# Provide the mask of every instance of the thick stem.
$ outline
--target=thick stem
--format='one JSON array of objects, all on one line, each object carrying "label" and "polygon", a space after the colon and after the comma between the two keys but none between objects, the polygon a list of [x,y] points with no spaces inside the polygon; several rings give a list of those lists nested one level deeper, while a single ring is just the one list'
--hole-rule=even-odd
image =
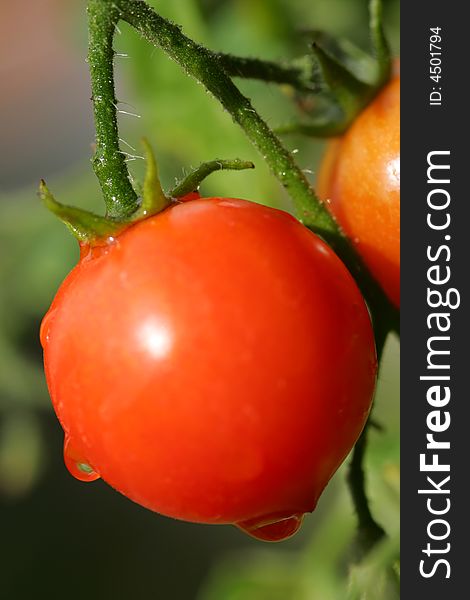
[{"label": "thick stem", "polygon": [[124,154],[120,151],[116,111],[116,100],[114,87],[113,48],[113,38],[116,24],[119,19],[119,12],[111,0],[88,0],[89,53],[88,58],[90,72],[96,133],[96,148],[93,160],[94,170],[101,186],[107,210],[107,216],[120,219],[128,218],[136,209],[138,204],[137,196],[130,182]]}]

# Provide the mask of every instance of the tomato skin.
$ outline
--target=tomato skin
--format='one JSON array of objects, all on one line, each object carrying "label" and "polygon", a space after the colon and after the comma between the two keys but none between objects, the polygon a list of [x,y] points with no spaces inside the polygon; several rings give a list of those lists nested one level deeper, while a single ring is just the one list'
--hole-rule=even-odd
[{"label": "tomato skin", "polygon": [[330,143],[320,168],[318,180],[318,192],[321,198],[328,201],[330,209],[345,232],[350,238],[391,301],[399,308],[400,302],[400,76],[396,75],[353,123],[344,136]]},{"label": "tomato skin", "polygon": [[79,263],[63,282],[43,322],[42,335],[46,376],[54,408],[73,447],[106,482],[139,504],[177,519],[209,523],[238,523],[272,515],[298,515],[314,509],[318,497],[359,436],[369,412],[376,376],[376,356],[369,314],[358,288],[343,264],[323,242],[286,213],[239,199],[210,198],[178,204],[133,226],[108,245],[83,252]]}]

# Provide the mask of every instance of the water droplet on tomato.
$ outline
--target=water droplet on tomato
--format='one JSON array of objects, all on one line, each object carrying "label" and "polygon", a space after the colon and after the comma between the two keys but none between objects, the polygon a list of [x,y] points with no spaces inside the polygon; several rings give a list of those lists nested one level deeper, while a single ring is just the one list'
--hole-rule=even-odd
[{"label": "water droplet on tomato", "polygon": [[300,529],[303,519],[303,514],[300,513],[287,516],[279,516],[255,519],[235,524],[237,527],[249,535],[259,540],[271,542],[276,542],[284,540],[292,536]]},{"label": "water droplet on tomato", "polygon": [[44,348],[49,338],[49,333],[51,321],[52,317],[56,310],[49,310],[45,315],[41,323],[39,337],[40,335],[40,341],[42,348]]},{"label": "water droplet on tomato", "polygon": [[91,256],[91,247],[89,243],[85,243],[81,242],[79,243],[80,257],[80,261],[83,261],[88,260]]},{"label": "water droplet on tomato", "polygon": [[100,478],[100,476],[74,446],[69,437],[66,434],[64,441],[64,461],[67,468],[73,477],[81,481],[90,482]]}]

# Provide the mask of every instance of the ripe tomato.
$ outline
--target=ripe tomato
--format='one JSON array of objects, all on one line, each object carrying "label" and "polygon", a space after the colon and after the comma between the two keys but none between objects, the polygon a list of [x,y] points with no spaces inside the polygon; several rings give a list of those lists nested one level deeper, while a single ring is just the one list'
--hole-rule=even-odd
[{"label": "ripe tomato", "polygon": [[366,306],[350,274],[329,247],[287,213],[238,199],[211,198],[180,203],[132,226],[107,245],[87,249],[60,288],[44,320],[41,333],[47,380],[54,407],[66,434],[66,460],[70,470],[79,478],[87,481],[98,476],[137,503],[168,516],[203,523],[233,523],[262,539],[282,539],[298,529],[303,513],[313,510],[323,489],[358,438],[369,411],[377,370],[372,328]]},{"label": "ripe tomato", "polygon": [[358,251],[390,299],[398,307],[400,303],[400,77],[396,75],[381,92],[357,118],[343,137],[331,142],[320,169],[318,181],[318,191],[321,198],[329,201],[331,210],[346,233],[357,247]]}]

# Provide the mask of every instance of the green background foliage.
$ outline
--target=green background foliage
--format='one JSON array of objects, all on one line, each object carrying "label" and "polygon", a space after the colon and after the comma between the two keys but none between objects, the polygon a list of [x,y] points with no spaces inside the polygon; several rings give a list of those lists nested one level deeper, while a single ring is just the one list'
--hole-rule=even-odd
[{"label": "green background foliage", "polygon": [[[233,528],[185,524],[156,515],[130,502],[100,481],[87,485],[71,479],[61,461],[62,432],[52,411],[42,372],[42,357],[38,337],[39,324],[60,282],[77,260],[78,248],[66,229],[40,206],[36,193],[39,178],[44,177],[58,200],[103,212],[100,194],[90,164],[93,124],[86,64],[86,24],[84,3],[42,0],[36,4],[20,0],[1,19],[1,72],[8,91],[1,100],[0,121],[4,145],[0,176],[0,512],[2,578],[0,596],[20,600],[35,597],[85,599],[310,600],[351,599],[390,600],[399,596],[395,584],[398,565],[399,487],[398,342],[390,338],[379,380],[375,417],[384,431],[371,430],[366,466],[372,511],[390,537],[362,564],[351,569],[348,564],[355,521],[342,468],[329,485],[314,514],[307,516],[301,532],[294,539],[272,546],[250,539]],[[289,210],[291,203],[244,136],[218,104],[159,51],[146,44],[125,24],[116,38],[116,50],[129,56],[116,58],[117,93],[122,109],[139,114],[140,118],[120,114],[121,137],[136,150],[121,146],[132,154],[142,156],[141,136],[149,137],[157,152],[163,186],[167,189],[190,167],[215,158],[241,158],[255,162],[255,171],[215,173],[203,185],[202,194],[240,197]],[[365,0],[154,0],[150,2],[162,15],[182,25],[186,34],[214,50],[277,60],[299,56],[307,50],[300,30],[310,27],[346,36],[367,48],[367,8]],[[257,82],[237,82],[272,127],[297,116],[289,90]],[[291,136],[285,141],[313,182],[323,143]],[[385,1],[386,29],[398,55],[398,2]],[[129,163],[135,180],[142,180],[144,163],[139,158]]]}]

